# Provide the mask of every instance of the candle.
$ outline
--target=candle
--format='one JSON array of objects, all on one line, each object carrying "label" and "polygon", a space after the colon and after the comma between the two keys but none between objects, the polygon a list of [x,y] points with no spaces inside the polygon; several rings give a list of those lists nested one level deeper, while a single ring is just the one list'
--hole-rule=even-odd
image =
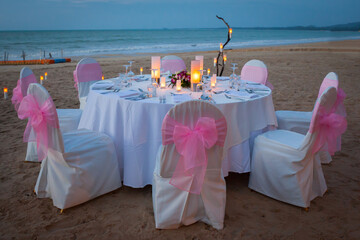
[{"label": "candle", "polygon": [[45,72],[44,76],[45,74],[45,80],[47,80],[47,72]]},{"label": "candle", "polygon": [[210,74],[210,68],[208,68],[207,73],[208,77]]},{"label": "candle", "polygon": [[104,80],[104,75],[102,75],[102,80]]},{"label": "candle", "polygon": [[215,85],[216,83],[216,74],[213,74],[213,77],[215,81]]},{"label": "candle", "polygon": [[200,84],[200,61],[198,60],[195,60],[191,61],[191,83],[192,91],[196,91],[196,86],[199,82]]},{"label": "candle", "polygon": [[211,79],[211,88],[214,88],[216,85],[216,76],[212,76]]},{"label": "candle", "polygon": [[6,87],[5,86],[3,90],[4,92],[4,99],[7,99],[8,97],[8,88]]},{"label": "candle", "polygon": [[224,60],[224,64],[226,64],[227,58],[227,56],[225,54],[223,58]]},{"label": "candle", "polygon": [[215,67],[217,62],[217,58],[214,58],[214,67]]},{"label": "candle", "polygon": [[43,84],[43,80],[44,80],[43,76],[40,76],[40,82],[42,86]]},{"label": "candle", "polygon": [[232,28],[229,28],[229,36],[231,39],[232,35]]},{"label": "candle", "polygon": [[152,76],[152,78],[156,78],[156,79],[160,78],[160,74],[161,62],[160,56],[152,56],[151,59],[151,69],[156,69],[156,71],[154,71],[154,76]]},{"label": "candle", "polygon": [[176,80],[176,89],[179,93],[181,90],[181,80]]},{"label": "candle", "polygon": [[196,55],[195,60],[199,60],[200,62],[200,69],[202,72],[203,68],[203,64],[204,56],[197,56]]},{"label": "candle", "polygon": [[158,69],[152,69],[152,72],[151,77],[154,79],[159,79],[160,77],[160,70]]},{"label": "candle", "polygon": [[142,76],[143,72],[143,67],[141,67],[140,69],[140,73]]},{"label": "candle", "polygon": [[224,44],[220,43],[220,52],[223,52],[223,45]]},{"label": "candle", "polygon": [[161,77],[160,82],[160,88],[165,88],[166,86],[166,78],[165,77]]}]

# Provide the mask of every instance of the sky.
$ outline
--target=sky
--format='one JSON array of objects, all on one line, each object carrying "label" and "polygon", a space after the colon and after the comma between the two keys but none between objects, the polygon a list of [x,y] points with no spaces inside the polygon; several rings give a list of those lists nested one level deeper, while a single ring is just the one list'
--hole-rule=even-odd
[{"label": "sky", "polygon": [[233,27],[280,27],[306,25],[325,26],[360,21],[360,0],[150,0],[17,0],[0,0],[0,30],[65,30],[88,29],[150,29],[173,28],[216,28],[225,26],[221,21],[217,19],[216,14],[222,17]]}]

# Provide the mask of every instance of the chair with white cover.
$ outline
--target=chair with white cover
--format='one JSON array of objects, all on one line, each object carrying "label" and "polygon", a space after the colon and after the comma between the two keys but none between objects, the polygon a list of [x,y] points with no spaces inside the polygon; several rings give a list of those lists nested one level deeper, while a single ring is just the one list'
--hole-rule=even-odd
[{"label": "chair with white cover", "polygon": [[113,142],[107,135],[90,131],[85,129],[73,131],[62,134],[59,128],[59,123],[55,106],[50,96],[44,87],[36,83],[34,83],[29,86],[27,94],[19,106],[18,113],[20,119],[28,118],[28,125],[24,133],[24,141],[36,141],[37,145],[38,161],[42,161],[40,171],[35,188],[35,192],[39,198],[51,198],[55,207],[62,209],[69,208],[114,190],[121,186],[121,181],[120,172]]},{"label": "chair with white cover", "polygon": [[95,59],[89,58],[84,58],[79,61],[76,67],[76,69],[73,73],[74,76],[75,86],[78,90],[78,95],[80,103],[80,109],[84,109],[86,104],[86,100],[90,89],[90,86],[94,83],[102,79],[102,70],[100,65]]},{"label": "chair with white cover", "polygon": [[182,58],[179,57],[174,55],[170,55],[168,56],[164,56],[161,60],[161,69],[162,73],[171,72],[169,73],[174,74],[177,72],[181,71],[186,70],[186,66]]},{"label": "chair with white cover", "polygon": [[268,72],[267,67],[264,62],[254,59],[249,61],[243,66],[243,67],[241,71],[241,79],[247,81],[249,81],[262,84],[268,86],[273,91],[273,87],[271,83],[267,81],[268,77]]},{"label": "chair with white cover", "polygon": [[326,145],[330,148],[336,148],[336,136],[343,133],[346,129],[346,120],[344,117],[334,113],[334,105],[336,101],[336,89],[333,87],[329,87],[323,93],[315,105],[309,130],[306,135],[286,130],[278,130],[270,131],[258,136],[255,140],[254,145],[249,184],[249,188],[270,197],[299,207],[308,208],[310,205],[310,201],[319,196],[323,196],[327,188],[320,161],[315,155],[320,149]]},{"label": "chair with white cover", "polygon": [[[293,111],[279,110],[281,111],[276,111],[276,115],[278,123],[278,129],[282,129],[297,132],[302,134],[306,134],[309,129],[310,124],[312,115],[312,112],[297,111]],[[337,91],[336,112],[343,116],[346,116],[345,108],[344,107],[343,102],[346,95],[343,90],[339,87],[339,83],[337,74],[333,72],[329,72],[323,80],[318,93],[318,99],[327,87],[335,87]],[[321,163],[331,163],[331,156],[325,152],[321,154]],[[339,137],[338,142],[337,151],[341,151],[341,137]]]},{"label": "chair with white cover", "polygon": [[[27,67],[23,67],[20,73],[20,78],[18,81],[16,86],[13,91],[12,103],[13,103],[16,110],[17,111],[20,104],[22,100],[27,94],[28,86],[32,83],[38,83],[35,76],[31,69]],[[62,133],[74,130],[78,128],[79,122],[82,114],[82,110],[78,109],[56,109],[59,119],[60,125],[60,129]],[[32,142],[28,143],[27,153],[24,161],[38,162],[38,159],[36,151],[36,145]]]},{"label": "chair with white cover", "polygon": [[223,157],[223,147],[227,132],[227,125],[226,120],[221,111],[212,104],[202,101],[189,101],[175,106],[168,112],[163,121],[162,128],[162,144],[159,149],[154,172],[152,189],[154,214],[157,229],[174,229],[184,225],[189,225],[199,221],[205,222],[217,229],[222,229],[224,219],[226,199],[226,186],[221,169]]}]

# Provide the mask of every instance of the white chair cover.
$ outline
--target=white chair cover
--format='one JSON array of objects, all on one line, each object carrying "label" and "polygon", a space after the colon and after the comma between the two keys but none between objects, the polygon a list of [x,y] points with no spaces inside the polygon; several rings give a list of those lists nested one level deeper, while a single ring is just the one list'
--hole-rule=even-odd
[{"label": "white chair cover", "polygon": [[[176,149],[175,144],[168,144],[159,148],[153,179],[152,191],[153,197],[153,203],[156,228],[165,229],[174,229],[184,225],[189,225],[198,221],[202,221],[212,226],[217,229],[222,229],[224,219],[226,200],[226,187],[221,168],[223,157],[223,147],[216,145],[207,150],[208,163],[204,181],[200,195],[181,190],[173,186],[169,182],[173,175],[180,156]],[[209,103],[201,101],[190,101],[175,106],[167,113],[171,118],[180,123],[193,128],[199,117],[210,117],[216,120],[224,117],[220,110],[213,105]]]},{"label": "white chair cover", "polygon": [[[57,113],[59,118],[60,128],[61,132],[63,133],[77,129],[81,118],[82,110],[78,109],[57,109]],[[24,98],[27,94],[28,86],[32,83],[37,83],[36,78],[31,69],[27,67],[23,67],[20,73],[20,81],[21,91]],[[34,162],[38,162],[38,159],[36,149],[36,144],[33,142],[28,142],[27,152],[26,154],[25,161]]]},{"label": "white chair cover", "polygon": [[[312,116],[312,112],[295,111],[291,111],[279,110],[281,111],[276,111],[276,115],[278,123],[278,128],[280,129],[292,131],[306,135],[305,134],[308,132]],[[331,86],[335,87],[337,90],[339,84],[338,80],[338,76],[333,72],[329,72],[323,80],[319,90],[318,97],[319,98],[325,89]],[[331,156],[327,152],[323,152],[316,156],[320,157],[322,164],[329,164],[332,160]]]},{"label": "white chair cover", "polygon": [[241,71],[241,79],[244,80],[259,83],[268,86],[272,91],[273,89],[273,85],[269,82],[268,81],[268,72],[267,67],[264,62],[254,59],[249,61],[243,66],[243,67]]},{"label": "white chair cover", "polygon": [[[101,195],[114,190],[121,186],[120,172],[113,143],[111,139],[104,134],[92,132],[88,130],[82,130],[69,132],[62,135],[59,129],[48,125],[48,136],[49,148],[46,156],[42,162],[40,171],[35,188],[36,193],[39,198],[52,198],[54,206],[63,209],[75,206]],[[33,95],[40,106],[50,97],[45,88],[38,84],[31,84],[27,93]],[[56,110],[54,104],[52,109]]]},{"label": "white chair cover", "polygon": [[[309,131],[305,136],[298,133],[285,130],[270,131],[258,136],[255,140],[253,154],[249,184],[249,188],[275,199],[297,206],[306,208],[310,206],[310,201],[316,197],[324,194],[327,188],[319,159],[315,158],[311,151],[313,145],[316,139],[317,132],[312,133]],[[313,121],[317,121],[318,111],[319,105],[323,106],[328,112],[332,108],[336,100],[336,89],[332,87],[325,90],[314,110]]]},{"label": "white chair cover", "polygon": [[80,104],[80,109],[84,109],[86,104],[86,100],[90,89],[90,86],[94,83],[102,79],[102,70],[100,65],[95,59],[89,58],[83,58],[85,59],[81,59],[77,65],[76,69],[74,72],[74,81],[75,81],[78,88],[78,93]]}]

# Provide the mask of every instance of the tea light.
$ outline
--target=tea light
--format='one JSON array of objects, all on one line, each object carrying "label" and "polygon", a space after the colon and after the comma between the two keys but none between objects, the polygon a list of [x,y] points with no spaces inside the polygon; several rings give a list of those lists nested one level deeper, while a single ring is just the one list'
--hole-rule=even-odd
[{"label": "tea light", "polygon": [[3,90],[4,92],[4,99],[7,99],[8,97],[8,88],[6,87],[5,86]]},{"label": "tea light", "polygon": [[160,80],[160,88],[162,88],[162,89],[166,87],[166,78],[165,77],[161,77]]},{"label": "tea light", "polygon": [[224,55],[223,60],[224,58],[224,64],[226,64],[227,59],[227,55]]},{"label": "tea light", "polygon": [[102,75],[102,80],[104,80],[104,75]]},{"label": "tea light", "polygon": [[210,73],[210,68],[208,68],[207,70],[207,74],[209,77]]},{"label": "tea light", "polygon": [[232,35],[232,28],[229,28],[229,36],[231,39]]},{"label": "tea light", "polygon": [[47,75],[48,75],[46,71],[44,75],[45,76],[45,80],[47,80]]},{"label": "tea light", "polygon": [[141,67],[140,70],[140,75],[144,74],[143,73],[143,67]]},{"label": "tea light", "polygon": [[224,44],[220,43],[220,52],[223,52],[223,45]]},{"label": "tea light", "polygon": [[181,80],[176,80],[176,89],[179,93],[181,90]]},{"label": "tea light", "polygon": [[217,59],[218,58],[214,58],[214,67],[216,67]]},{"label": "tea light", "polygon": [[40,76],[40,82],[42,86],[43,84],[44,77],[42,76]]},{"label": "tea light", "polygon": [[211,88],[215,88],[216,84],[216,75],[215,77],[211,77]]}]

